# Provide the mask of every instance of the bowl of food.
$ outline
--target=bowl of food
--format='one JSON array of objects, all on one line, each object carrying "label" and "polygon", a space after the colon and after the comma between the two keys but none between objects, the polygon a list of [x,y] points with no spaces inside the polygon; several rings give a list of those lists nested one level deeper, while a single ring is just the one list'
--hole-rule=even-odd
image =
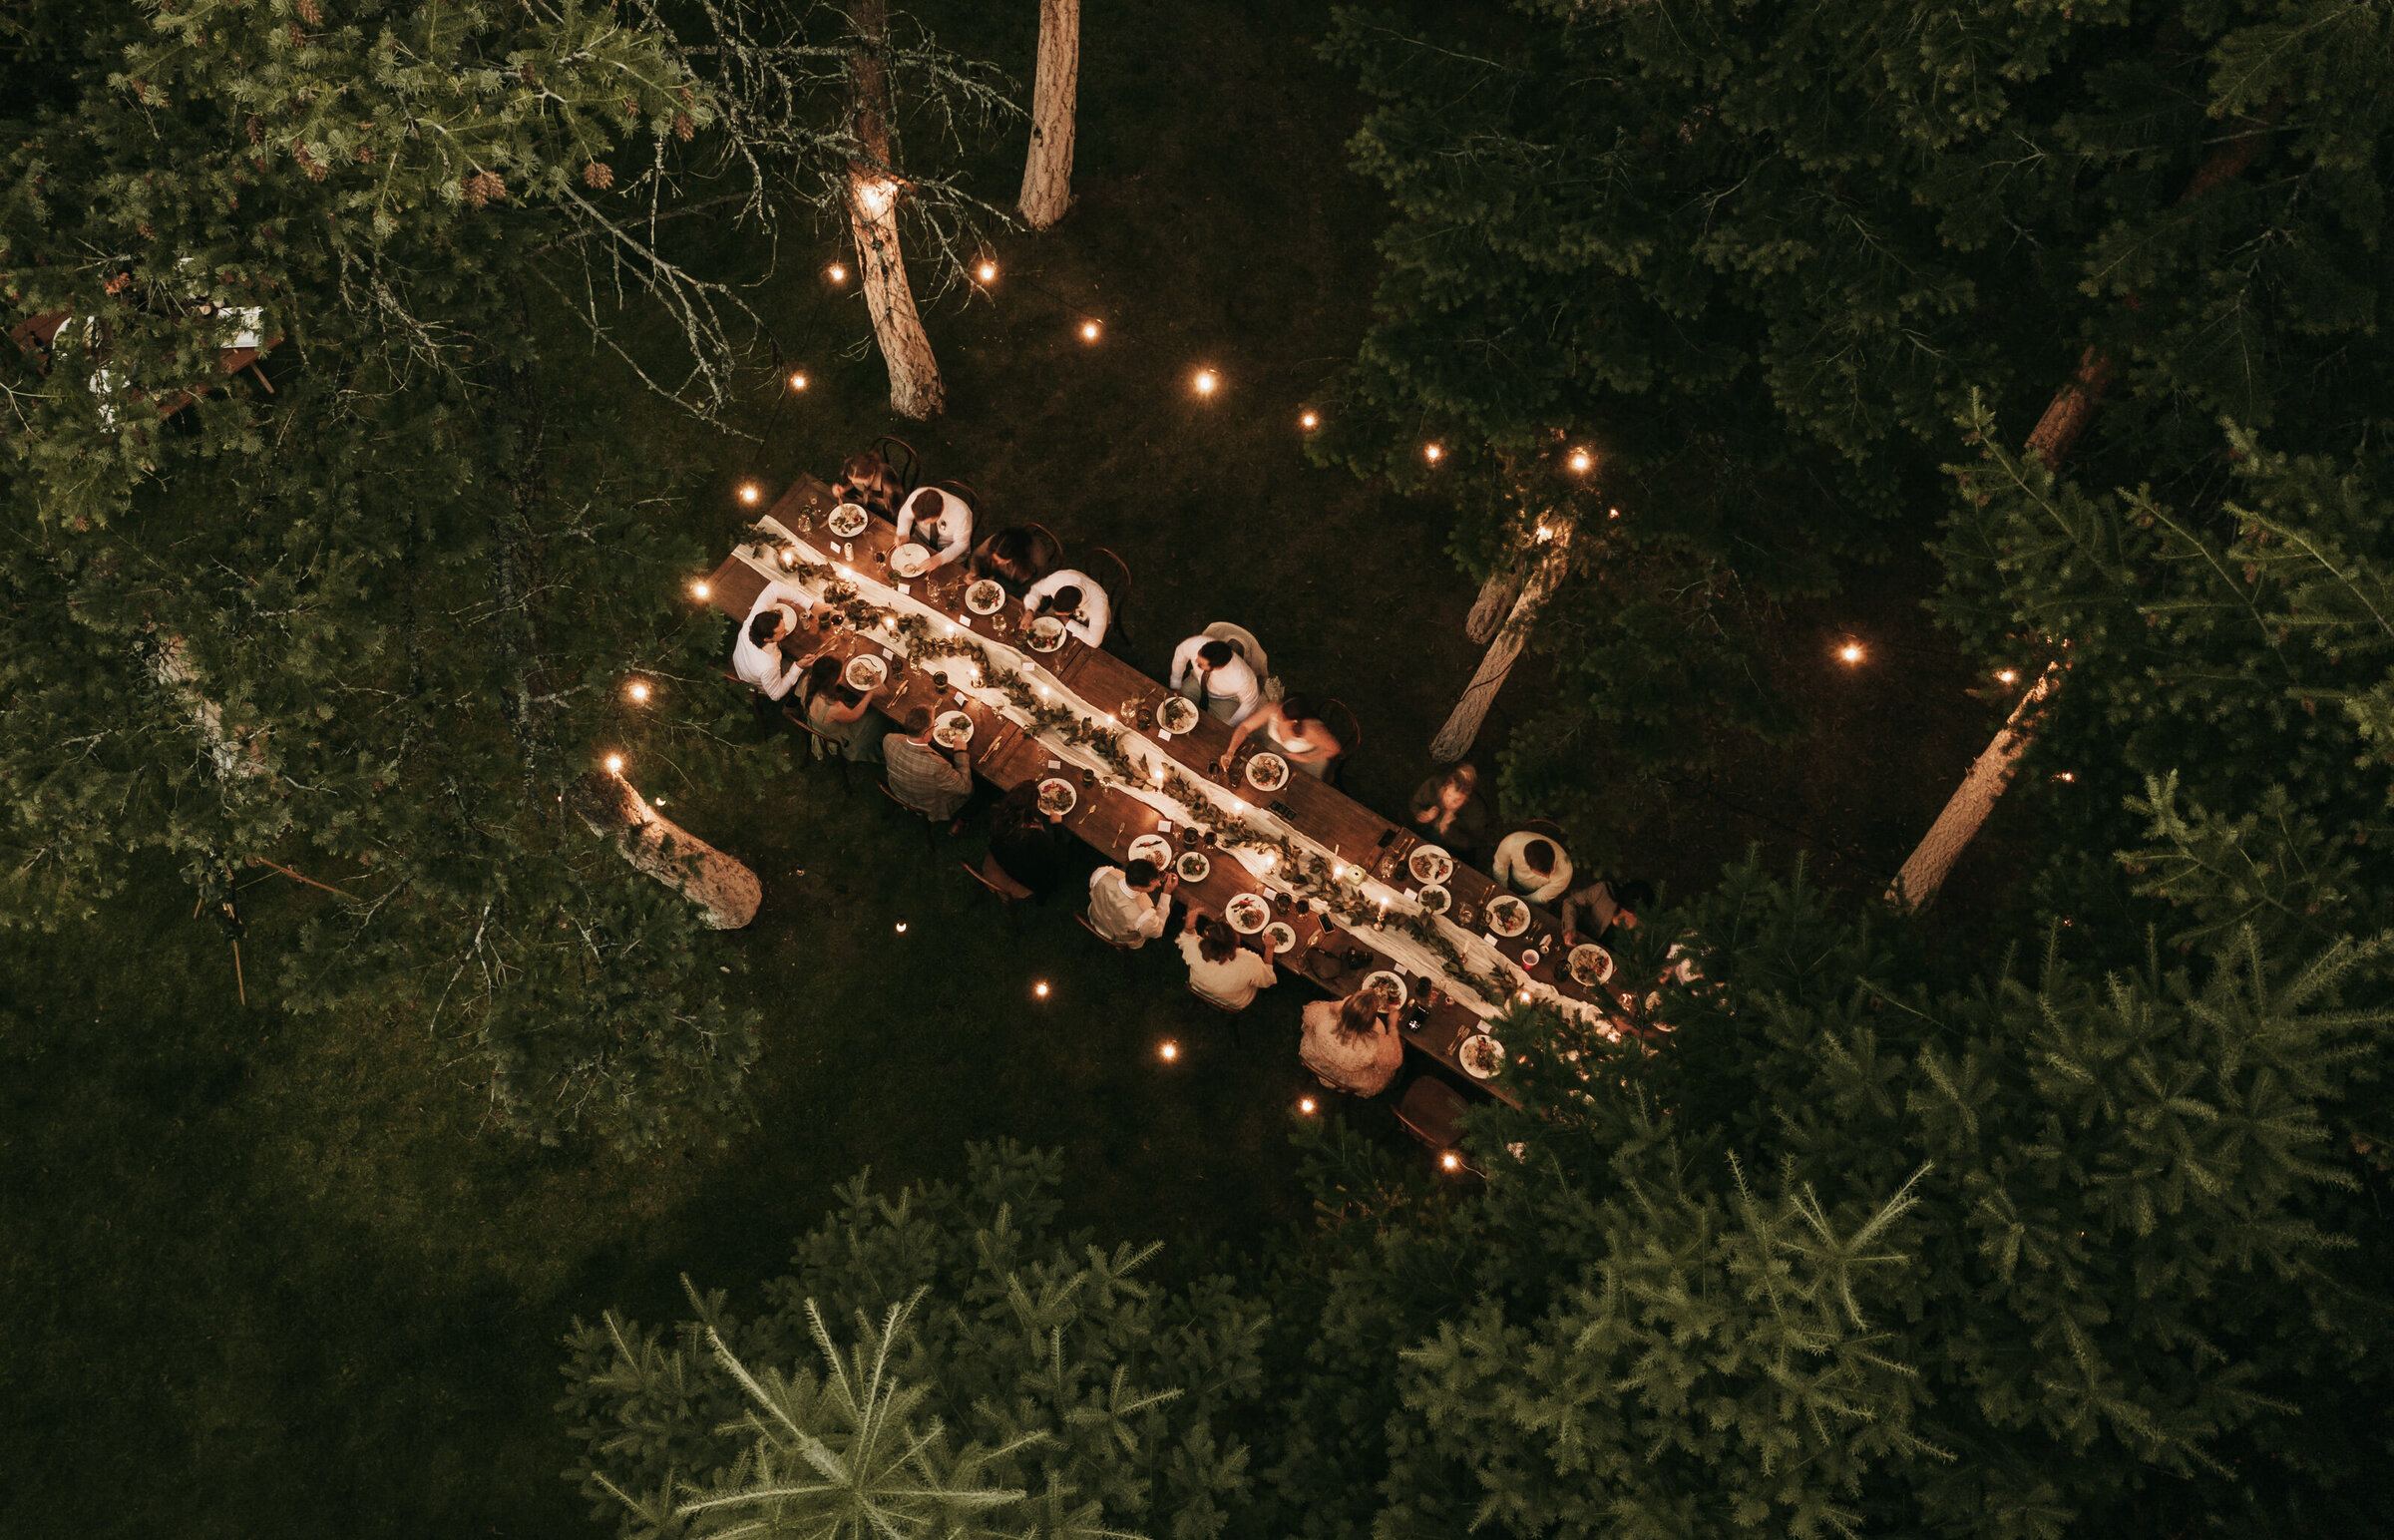
[{"label": "bowl of food", "polygon": [[1475,1032],[1456,1047],[1457,1060],[1466,1073],[1477,1079],[1490,1079],[1501,1070],[1504,1062],[1504,1048],[1496,1038]]},{"label": "bowl of food", "polygon": [[1127,860],[1145,860],[1160,868],[1171,865],[1173,858],[1170,842],[1163,835],[1151,833],[1137,837],[1131,842],[1127,851]]},{"label": "bowl of food", "polygon": [[1284,954],[1294,950],[1296,943],[1296,935],[1292,927],[1284,922],[1274,921],[1265,926],[1264,933],[1271,941],[1276,953]]},{"label": "bowl of food", "polygon": [[1003,586],[994,579],[982,578],[972,582],[965,591],[964,599],[967,609],[977,615],[985,616],[996,613],[1005,602],[1006,595]]},{"label": "bowl of food", "polygon": [[1041,813],[1058,816],[1068,814],[1077,804],[1077,793],[1070,783],[1058,777],[1050,776],[1039,782],[1036,805]]},{"label": "bowl of food", "polygon": [[1185,733],[1195,727],[1202,713],[1194,701],[1176,694],[1169,697],[1157,708],[1158,723],[1164,729],[1174,733]]},{"label": "bowl of food", "polygon": [[1612,977],[1615,967],[1614,960],[1606,950],[1593,944],[1582,944],[1573,948],[1567,958],[1566,965],[1571,977],[1581,985],[1591,987],[1605,983]]},{"label": "bowl of food", "polygon": [[1287,784],[1290,772],[1288,762],[1279,755],[1269,752],[1260,752],[1251,757],[1245,766],[1245,779],[1252,788],[1265,792],[1277,791]]},{"label": "bowl of food", "polygon": [[1407,861],[1408,869],[1417,881],[1429,885],[1443,885],[1451,877],[1455,864],[1453,858],[1439,847],[1424,844],[1411,852]]},{"label": "bowl of food", "polygon": [[1210,860],[1200,851],[1187,851],[1180,856],[1175,864],[1175,870],[1182,882],[1194,885],[1206,881],[1211,871]]},{"label": "bowl of food", "polygon": [[1368,974],[1361,985],[1363,989],[1377,992],[1392,1004],[1402,1005],[1407,997],[1407,988],[1401,976],[1393,970],[1379,969]]},{"label": "bowl of food", "polygon": [[973,740],[976,725],[973,717],[963,710],[951,710],[941,714],[934,725],[934,742],[944,749],[961,750]]},{"label": "bowl of food", "polygon": [[892,551],[888,560],[889,572],[900,579],[910,579],[922,574],[930,559],[930,553],[925,547],[910,541]]},{"label": "bowl of food", "polygon": [[1052,652],[1061,647],[1065,633],[1064,621],[1053,615],[1041,615],[1031,621],[1027,636],[1028,645],[1033,651]]},{"label": "bowl of food", "polygon": [[1259,896],[1251,893],[1243,893],[1233,897],[1226,906],[1225,919],[1234,931],[1242,935],[1254,935],[1264,930],[1270,920],[1269,904]]},{"label": "bowl of food", "polygon": [[1452,898],[1448,889],[1434,884],[1427,884],[1418,891],[1417,902],[1424,913],[1432,915],[1443,915],[1451,906]]},{"label": "bowl of food", "polygon": [[1486,913],[1487,927],[1497,936],[1509,939],[1519,937],[1527,930],[1531,922],[1531,913],[1526,903],[1517,897],[1508,894],[1496,896],[1489,901]]},{"label": "bowl of food", "polygon": [[869,521],[866,510],[858,504],[844,503],[834,508],[826,520],[826,526],[830,533],[841,539],[850,539],[864,531]]},{"label": "bowl of food", "polygon": [[843,678],[851,688],[868,693],[880,687],[888,675],[888,665],[878,654],[864,653],[850,658],[843,671]]}]

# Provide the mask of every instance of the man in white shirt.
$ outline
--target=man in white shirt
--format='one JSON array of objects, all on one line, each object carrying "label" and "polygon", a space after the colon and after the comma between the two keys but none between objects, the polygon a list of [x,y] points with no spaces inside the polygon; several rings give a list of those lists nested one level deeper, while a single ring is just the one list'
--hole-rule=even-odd
[{"label": "man in white shirt", "polygon": [[930,486],[913,493],[901,508],[896,524],[896,536],[902,544],[911,538],[932,552],[923,571],[935,571],[968,555],[972,543],[974,520],[972,509],[961,499]]},{"label": "man in white shirt", "polygon": [[1022,598],[1033,614],[1051,612],[1064,621],[1066,631],[1091,647],[1101,646],[1110,624],[1110,601],[1104,590],[1086,575],[1072,570],[1059,570],[1027,588]]},{"label": "man in white shirt", "polygon": [[1215,716],[1235,726],[1260,706],[1263,693],[1256,673],[1229,642],[1201,634],[1184,640],[1174,651],[1169,678],[1170,686],[1209,709]]},{"label": "man in white shirt", "polygon": [[1091,875],[1088,917],[1091,926],[1108,941],[1133,949],[1162,936],[1166,925],[1171,893],[1178,885],[1177,877],[1163,872],[1155,863],[1134,859],[1125,868],[1103,867]]},{"label": "man in white shirt", "polygon": [[771,700],[781,700],[803,674],[804,664],[785,656],[778,643],[795,630],[802,617],[811,612],[812,599],[796,586],[778,579],[767,584],[744,619],[732,655],[733,672]]}]

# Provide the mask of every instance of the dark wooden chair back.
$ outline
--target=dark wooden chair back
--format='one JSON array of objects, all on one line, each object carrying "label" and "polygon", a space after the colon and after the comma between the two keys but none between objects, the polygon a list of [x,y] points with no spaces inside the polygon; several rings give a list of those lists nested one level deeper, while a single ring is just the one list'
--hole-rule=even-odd
[{"label": "dark wooden chair back", "polygon": [[1467,1103],[1450,1085],[1430,1074],[1421,1074],[1409,1085],[1395,1111],[1399,1122],[1420,1142],[1442,1155],[1451,1153],[1468,1169],[1474,1169],[1463,1159],[1458,1145],[1462,1134],[1461,1118]]},{"label": "dark wooden chair back", "polygon": [[1240,1030],[1240,1019],[1243,1013],[1241,1009],[1226,1005],[1201,992],[1192,981],[1187,985],[1190,996],[1210,1009],[1228,1018],[1235,1046],[1244,1046]]},{"label": "dark wooden chair back", "polygon": [[801,711],[785,705],[780,709],[784,721],[804,733],[820,747],[823,756],[835,764],[842,783],[844,796],[852,796],[853,791],[847,745],[839,739],[817,728],[805,719]]},{"label": "dark wooden chair back", "polygon": [[1030,562],[1037,572],[1033,581],[1043,578],[1061,565],[1065,549],[1062,541],[1043,525],[1032,523],[1020,527],[1030,532],[1038,546]]},{"label": "dark wooden chair back", "polygon": [[1119,958],[1126,973],[1131,972],[1133,967],[1133,949],[1124,943],[1113,941],[1097,930],[1084,911],[1076,911],[1074,917],[1077,924],[1101,944],[1114,952]]},{"label": "dark wooden chair back", "polygon": [[1524,830],[1550,840],[1560,849],[1567,850],[1561,826],[1553,820],[1545,818],[1533,818],[1523,822],[1520,827]]},{"label": "dark wooden chair back", "polygon": [[1332,698],[1322,702],[1319,707],[1321,719],[1341,744],[1341,754],[1330,766],[1328,778],[1333,784],[1343,786],[1343,778],[1349,764],[1361,748],[1363,737],[1360,721],[1342,699]]},{"label": "dark wooden chair back", "polygon": [[964,503],[974,513],[976,529],[980,526],[983,510],[981,498],[971,485],[962,481],[950,479],[932,484],[934,489],[955,497]]},{"label": "dark wooden chair back", "polygon": [[1126,618],[1132,595],[1132,577],[1126,562],[1117,554],[1108,548],[1096,548],[1092,555],[1111,567],[1114,575],[1110,582],[1103,572],[1094,572],[1089,575],[1106,584],[1111,610],[1109,636],[1118,634],[1126,643],[1131,640]]},{"label": "dark wooden chair back", "polygon": [[1005,917],[1009,931],[1018,929],[1018,912],[1021,902],[1033,898],[1032,891],[1008,877],[991,854],[978,868],[968,860],[960,861],[960,865],[976,882],[996,899]]},{"label": "dark wooden chair back", "polygon": [[926,831],[929,844],[935,855],[938,849],[940,825],[927,814],[901,799],[884,779],[876,777],[876,784],[891,804],[909,817],[921,823]]},{"label": "dark wooden chair back", "polygon": [[905,441],[891,435],[884,435],[872,441],[868,448],[883,459],[900,482],[906,493],[911,494],[919,485],[921,461],[917,451]]}]

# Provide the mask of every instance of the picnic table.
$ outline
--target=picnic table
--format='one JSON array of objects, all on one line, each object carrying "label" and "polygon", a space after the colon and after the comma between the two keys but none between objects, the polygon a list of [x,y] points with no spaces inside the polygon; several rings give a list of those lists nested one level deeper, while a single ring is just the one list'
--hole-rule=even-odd
[{"label": "picnic table", "polygon": [[[1043,743],[975,698],[933,684],[933,668],[919,668],[871,637],[844,630],[787,638],[785,647],[850,656],[869,651],[886,659],[891,673],[875,696],[882,711],[899,720],[913,707],[966,710],[976,721],[967,756],[977,774],[1005,790],[1054,773],[1073,783],[1079,796],[1063,827],[1118,865],[1136,838],[1163,831],[1167,819],[1156,808],[1111,786],[1086,784],[1076,768],[1060,764]],[[1230,726],[1207,712],[1194,728],[1159,743],[1185,770],[1238,789],[1341,857],[1407,892],[1415,887],[1405,864],[1419,837],[1293,766],[1286,785],[1270,793],[1246,790],[1239,763],[1226,776],[1215,767],[1231,741]],[[1300,906],[1274,913],[1294,930],[1296,942],[1273,962],[1336,995],[1350,993],[1375,969],[1407,972],[1374,945],[1374,928],[1339,925]],[[1105,712],[1154,708],[1173,692],[1118,657],[1068,636],[1057,651],[1036,655],[1042,667],[1078,696]],[[971,616],[962,597],[970,578],[960,562],[906,583],[911,595],[994,639],[1021,647],[1028,614],[1011,596],[995,616]],[[1577,984],[1562,968],[1559,919],[1531,905],[1531,924],[1517,940],[1486,939],[1515,963],[1533,947],[1542,954],[1529,974],[1570,997],[1613,1008],[1615,999]],[[1473,1011],[1441,993],[1421,1027],[1403,1034],[1407,1045],[1470,1081],[1454,1051],[1478,1026]],[[1207,846],[1211,869],[1203,883],[1181,885],[1179,896],[1193,909],[1219,915],[1239,892],[1273,896],[1236,858]],[[735,552],[708,579],[708,601],[737,621],[747,615],[769,578]],[[891,584],[885,564],[898,543],[893,525],[876,517],[845,548],[844,565]],[[1504,890],[1492,878],[1457,863],[1445,886],[1453,899],[1448,918],[1467,926],[1484,917],[1488,901]],[[792,530],[800,517],[818,520],[837,503],[827,486],[801,476],[764,516]],[[1516,1100],[1502,1075],[1476,1084],[1506,1101]],[[1419,974],[1407,974],[1408,988],[1420,988]]]}]

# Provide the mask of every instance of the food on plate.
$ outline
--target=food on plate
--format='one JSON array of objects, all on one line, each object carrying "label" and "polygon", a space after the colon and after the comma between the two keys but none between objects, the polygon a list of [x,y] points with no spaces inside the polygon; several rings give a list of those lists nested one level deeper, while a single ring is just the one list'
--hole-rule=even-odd
[{"label": "food on plate", "polygon": [[961,749],[971,742],[975,732],[975,723],[970,714],[961,710],[952,710],[942,714],[935,725],[934,740],[939,746],[952,750]]},{"label": "food on plate", "polygon": [[1437,846],[1423,845],[1414,850],[1408,858],[1408,867],[1415,879],[1425,884],[1443,885],[1452,874],[1455,864],[1452,857]]},{"label": "food on plate", "polygon": [[1158,723],[1167,730],[1177,733],[1186,733],[1198,723],[1201,713],[1196,703],[1184,696],[1174,695],[1165,700],[1157,709]]},{"label": "food on plate", "polygon": [[1486,919],[1490,930],[1499,936],[1510,939],[1522,935],[1529,927],[1531,916],[1528,906],[1520,899],[1509,894],[1496,896],[1488,902]]},{"label": "food on plate", "polygon": [[1446,888],[1433,884],[1428,884],[1421,888],[1417,895],[1417,901],[1423,912],[1433,915],[1443,914],[1450,908],[1452,901],[1450,893]]},{"label": "food on plate", "polygon": [[895,549],[890,555],[888,562],[889,570],[894,577],[905,579],[920,576],[929,560],[930,552],[919,544],[908,542]]},{"label": "food on plate", "polygon": [[1286,785],[1289,777],[1289,765],[1281,756],[1268,752],[1254,754],[1245,767],[1245,777],[1249,785],[1255,789],[1266,792],[1276,791]]},{"label": "food on plate", "polygon": [[1567,960],[1567,967],[1573,979],[1584,986],[1595,986],[1610,980],[1615,967],[1614,960],[1606,950],[1593,944],[1582,944],[1572,949]]},{"label": "food on plate", "polygon": [[1494,1076],[1502,1067],[1504,1060],[1503,1045],[1493,1037],[1475,1033],[1467,1037],[1456,1049],[1457,1058],[1464,1070],[1475,1078],[1484,1079]]},{"label": "food on plate", "polygon": [[1284,922],[1273,922],[1265,927],[1265,933],[1271,940],[1276,952],[1285,953],[1294,949],[1296,942],[1296,935],[1292,927]]},{"label": "food on plate", "polygon": [[1407,996],[1406,986],[1400,975],[1391,970],[1381,969],[1368,974],[1363,984],[1364,988],[1374,990],[1393,1003],[1403,1004]]},{"label": "food on plate", "polygon": [[827,518],[827,527],[833,535],[842,539],[849,539],[863,532],[868,522],[868,515],[861,506],[853,504],[841,504],[835,508]]},{"label": "food on plate", "polygon": [[1077,793],[1069,783],[1057,777],[1049,777],[1038,783],[1037,806],[1042,813],[1057,815],[1069,813],[1077,803]]},{"label": "food on plate", "polygon": [[1200,852],[1190,851],[1180,856],[1176,864],[1176,871],[1183,882],[1193,884],[1202,883],[1208,879],[1211,869],[1209,859]]},{"label": "food on plate", "polygon": [[878,655],[867,653],[850,658],[842,674],[851,688],[867,692],[877,689],[888,676],[887,663]]},{"label": "food on plate", "polygon": [[966,589],[964,598],[967,608],[974,614],[988,616],[1002,607],[1005,601],[1005,591],[999,583],[992,579],[984,578],[975,580]]},{"label": "food on plate", "polygon": [[1065,634],[1063,621],[1051,615],[1042,615],[1032,620],[1028,634],[1028,643],[1032,650],[1044,652],[1057,650],[1061,645]]},{"label": "food on plate", "polygon": [[1232,898],[1226,907],[1226,919],[1234,931],[1244,935],[1252,935],[1264,929],[1268,922],[1270,912],[1268,903],[1254,894],[1242,893]]},{"label": "food on plate", "polygon": [[1173,859],[1170,842],[1162,835],[1153,833],[1140,836],[1130,843],[1127,853],[1128,860],[1146,860],[1160,867],[1169,865]]}]

